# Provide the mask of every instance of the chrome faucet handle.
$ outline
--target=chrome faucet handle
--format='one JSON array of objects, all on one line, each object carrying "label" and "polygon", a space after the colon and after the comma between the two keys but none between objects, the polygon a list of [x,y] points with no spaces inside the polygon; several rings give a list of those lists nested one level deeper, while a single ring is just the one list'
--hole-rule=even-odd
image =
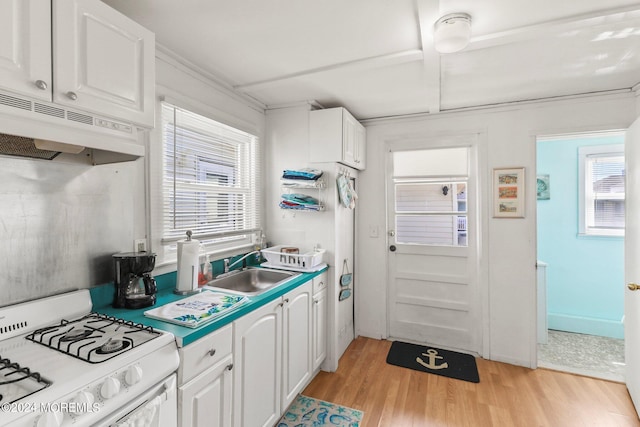
[{"label": "chrome faucet handle", "polygon": [[224,273],[228,273],[229,272],[230,258],[229,260],[228,258],[223,260],[224,272]]}]

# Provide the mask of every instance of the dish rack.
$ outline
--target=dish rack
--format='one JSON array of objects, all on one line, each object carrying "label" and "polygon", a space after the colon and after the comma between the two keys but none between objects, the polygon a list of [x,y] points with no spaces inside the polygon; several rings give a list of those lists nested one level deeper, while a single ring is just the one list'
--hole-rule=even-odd
[{"label": "dish rack", "polygon": [[308,252],[302,253],[290,253],[282,252],[282,248],[291,248],[293,245],[279,245],[261,250],[262,255],[266,258],[268,263],[274,266],[290,267],[298,269],[310,269],[319,265],[323,262],[323,257],[326,249],[318,249],[316,248]]}]

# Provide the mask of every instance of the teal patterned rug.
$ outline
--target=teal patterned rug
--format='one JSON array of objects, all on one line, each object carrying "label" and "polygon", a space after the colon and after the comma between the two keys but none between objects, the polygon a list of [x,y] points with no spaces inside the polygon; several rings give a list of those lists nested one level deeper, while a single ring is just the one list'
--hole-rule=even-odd
[{"label": "teal patterned rug", "polygon": [[301,395],[299,395],[290,406],[287,411],[276,425],[276,427],[309,427],[328,426],[351,427],[360,427],[364,413],[358,410],[319,400]]}]

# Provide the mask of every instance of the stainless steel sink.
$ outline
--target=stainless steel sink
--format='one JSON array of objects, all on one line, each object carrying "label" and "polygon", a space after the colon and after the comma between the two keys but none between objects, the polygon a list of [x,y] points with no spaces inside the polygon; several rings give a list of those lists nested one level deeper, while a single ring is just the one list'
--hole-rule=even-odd
[{"label": "stainless steel sink", "polygon": [[252,296],[258,295],[268,290],[300,275],[299,273],[262,268],[250,268],[245,270],[228,273],[211,281],[204,286],[206,289],[222,291],[236,294]]}]

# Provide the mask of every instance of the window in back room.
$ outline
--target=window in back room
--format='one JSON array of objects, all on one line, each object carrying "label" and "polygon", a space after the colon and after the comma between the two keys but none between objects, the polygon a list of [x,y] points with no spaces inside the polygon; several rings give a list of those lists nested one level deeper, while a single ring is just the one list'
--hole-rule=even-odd
[{"label": "window in back room", "polygon": [[614,145],[605,145],[585,146],[579,148],[579,194],[580,198],[579,209],[579,234],[584,235],[609,236],[623,236],[625,224],[625,170],[624,147],[621,143]]}]

